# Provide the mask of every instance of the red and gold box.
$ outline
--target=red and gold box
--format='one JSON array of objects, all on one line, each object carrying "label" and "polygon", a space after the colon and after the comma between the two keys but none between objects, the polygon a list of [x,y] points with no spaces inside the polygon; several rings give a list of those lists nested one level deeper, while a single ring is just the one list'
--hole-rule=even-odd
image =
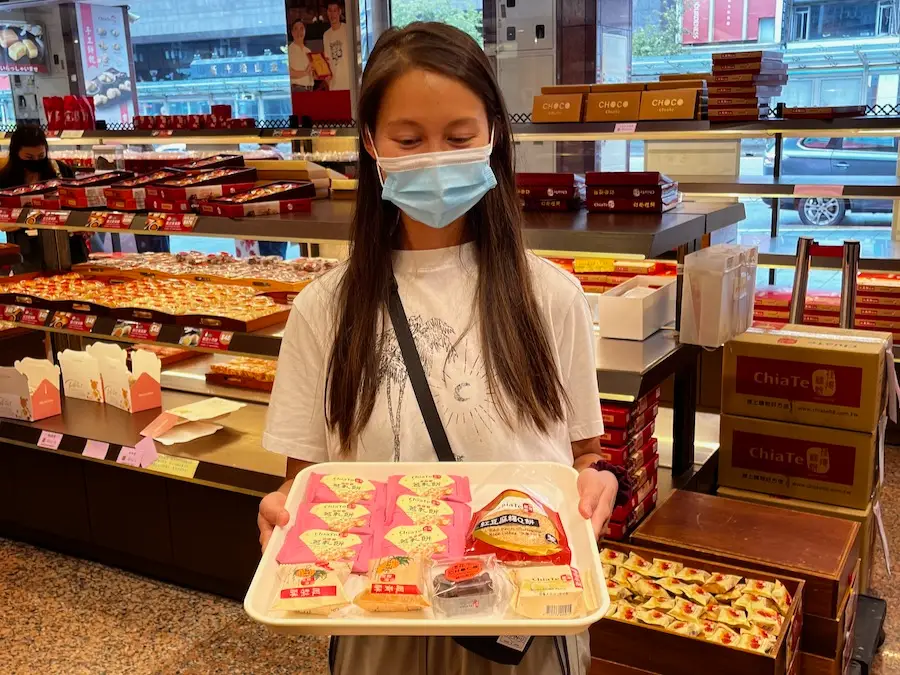
[{"label": "red and gold box", "polygon": [[247,191],[253,188],[257,177],[255,168],[235,168],[222,168],[171,177],[146,187],[146,197],[165,200],[180,200],[185,201],[215,198],[232,195]]},{"label": "red and gold box", "polygon": [[89,175],[85,177],[60,181],[59,188],[59,194],[62,207],[66,208],[87,209],[107,206],[104,192],[105,187],[133,176],[133,172],[116,170],[103,173]]},{"label": "red and gold box", "polygon": [[659,406],[655,404],[648,407],[644,410],[634,415],[626,428],[608,428],[604,429],[604,434],[600,436],[601,444],[605,446],[620,447],[627,445],[635,430],[643,430],[655,420],[659,410]]},{"label": "red and gold box", "polygon": [[658,498],[658,489],[654,488],[644,499],[643,501],[626,514],[624,520],[620,521],[610,520],[604,538],[616,541],[622,541],[636,525],[648,514],[655,508]]},{"label": "red and gold box", "polygon": [[60,182],[57,178],[47,181],[4,189],[0,190],[0,206],[13,208],[32,205],[35,198],[39,198],[50,193],[57,193]]},{"label": "red and gold box", "polygon": [[200,202],[200,210],[202,214],[232,217],[246,217],[263,215],[311,212],[311,204],[316,195],[316,188],[311,181],[295,182],[282,181],[259,186],[250,190],[230,196]]},{"label": "red and gold box", "polygon": [[179,165],[179,169],[186,171],[205,171],[230,167],[244,167],[245,164],[243,155],[221,154],[199,159],[185,164]]},{"label": "red and gold box", "polygon": [[180,172],[170,169],[165,169],[139,175],[112,184],[104,189],[104,195],[108,208],[116,210],[131,211],[142,210],[146,208],[146,187],[159,181],[178,175]]}]

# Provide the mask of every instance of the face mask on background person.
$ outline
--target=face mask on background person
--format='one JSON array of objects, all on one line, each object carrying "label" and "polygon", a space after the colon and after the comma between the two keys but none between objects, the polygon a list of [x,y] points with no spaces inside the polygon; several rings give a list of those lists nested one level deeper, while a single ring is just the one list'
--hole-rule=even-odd
[{"label": "face mask on background person", "polygon": [[370,133],[369,137],[382,182],[382,198],[393,203],[411,218],[437,229],[444,228],[468,211],[483,198],[486,193],[498,184],[489,163],[490,156],[493,148],[493,130],[490,143],[482,147],[443,151],[387,158],[378,156]]},{"label": "face mask on background person", "polygon": [[49,168],[49,158],[45,157],[40,159],[20,159],[22,166],[29,171],[39,173]]}]

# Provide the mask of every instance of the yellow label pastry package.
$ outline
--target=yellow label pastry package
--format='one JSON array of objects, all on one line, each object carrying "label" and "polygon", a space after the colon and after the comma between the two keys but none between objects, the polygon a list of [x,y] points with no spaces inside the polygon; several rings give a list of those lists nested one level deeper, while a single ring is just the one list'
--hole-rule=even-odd
[{"label": "yellow label pastry package", "polygon": [[741,635],[737,646],[742,649],[745,649],[764,654],[767,653],[773,644],[771,641],[761,637],[744,633]]},{"label": "yellow label pastry package", "polygon": [[643,597],[648,597],[668,598],[670,597],[666,590],[661,585],[651,580],[644,578],[636,580],[632,586],[637,594]]},{"label": "yellow label pastry package", "polygon": [[680,599],[675,602],[675,606],[668,613],[673,617],[685,621],[695,621],[699,622],[705,611],[705,607],[684,599]]},{"label": "yellow label pastry package", "polygon": [[631,605],[624,601],[619,601],[616,605],[616,611],[611,616],[611,618],[634,623],[638,622],[638,617],[637,613],[639,610]]},{"label": "yellow label pastry package", "polygon": [[672,610],[676,604],[676,600],[673,598],[650,597],[647,601],[641,604],[641,608],[648,609],[657,609],[667,611]]},{"label": "yellow label pastry package", "polygon": [[743,610],[730,607],[721,606],[716,619],[719,623],[738,628],[750,628],[750,623],[747,618],[747,614]]},{"label": "yellow label pastry package", "polygon": [[710,575],[708,572],[692,568],[684,568],[675,575],[677,579],[691,583],[700,584],[704,584],[709,579]]},{"label": "yellow label pastry package", "polygon": [[637,581],[643,578],[638,573],[628,570],[623,567],[618,567],[616,573],[611,579],[617,583],[633,590],[635,590],[634,585]]},{"label": "yellow label pastry package", "polygon": [[679,596],[684,595],[684,589],[691,584],[672,577],[661,577],[656,580],[656,583],[672,594],[679,595]]},{"label": "yellow label pastry package", "polygon": [[691,637],[700,637],[703,631],[702,625],[698,622],[692,621],[676,620],[667,626],[666,629],[672,632]]},{"label": "yellow label pastry package", "polygon": [[704,607],[714,602],[714,597],[709,593],[705,591],[698,585],[689,585],[684,586],[683,591],[684,595],[696,603],[704,606]]},{"label": "yellow label pastry package", "polygon": [[614,566],[607,564],[602,564],[601,566],[603,575],[605,579],[610,579],[614,576],[616,572],[616,568]]},{"label": "yellow label pastry package", "polygon": [[739,634],[727,627],[720,624],[708,639],[714,642],[727,646],[736,646],[740,639]]},{"label": "yellow label pastry package", "polygon": [[792,602],[792,598],[790,593],[780,580],[775,580],[772,592],[772,597],[779,611],[782,616],[786,615],[790,608]]},{"label": "yellow label pastry package", "polygon": [[656,558],[648,571],[648,575],[657,578],[673,578],[683,569],[684,565],[681,563],[669,561]]},{"label": "yellow label pastry package", "polygon": [[607,585],[608,593],[611,601],[615,601],[628,598],[633,595],[632,591],[627,587],[611,579],[607,579]]},{"label": "yellow label pastry package", "polygon": [[601,563],[612,565],[618,567],[623,566],[627,558],[625,554],[608,548],[604,548],[600,552]]},{"label": "yellow label pastry package", "polygon": [[728,575],[715,572],[703,586],[704,590],[714,595],[724,594],[729,592],[741,581],[741,577],[736,575]]},{"label": "yellow label pastry package", "polygon": [[666,627],[676,620],[662,611],[656,610],[638,609],[637,616],[640,621],[649,625],[654,625]]},{"label": "yellow label pastry package", "polygon": [[700,637],[710,640],[719,628],[719,624],[715,621],[703,619],[699,622],[701,629]]},{"label": "yellow label pastry package", "polygon": [[632,553],[626,560],[624,564],[625,568],[632,571],[637,572],[643,575],[649,575],[649,573],[652,568],[652,563],[644,559],[639,555]]},{"label": "yellow label pastry package", "polygon": [[419,610],[431,606],[425,596],[425,570],[422,556],[390,556],[371,560],[365,589],[356,596],[354,603],[365,610],[372,612],[402,612]]},{"label": "yellow label pastry package", "polygon": [[279,583],[279,592],[271,609],[297,612],[306,614],[327,615],[332,611],[349,604],[349,600],[345,594],[343,584],[349,574],[349,569],[346,565],[309,564],[281,565],[278,569]]},{"label": "yellow label pastry package", "polygon": [[783,620],[776,610],[764,609],[754,609],[749,612],[748,618],[749,622],[766,630],[777,633],[780,632]]},{"label": "yellow label pastry package", "polygon": [[775,586],[773,582],[763,581],[759,580],[747,579],[746,582],[745,593],[752,593],[759,596],[770,598],[772,598]]},{"label": "yellow label pastry package", "polygon": [[515,588],[512,607],[515,612],[528,618],[539,619],[557,618],[562,619],[574,618],[584,615],[586,608],[585,592],[578,570],[568,565],[520,567],[509,570]]},{"label": "yellow label pastry package", "polygon": [[719,594],[715,596],[716,601],[723,603],[733,603],[734,601],[739,599],[743,592],[745,585],[739,583],[726,593]]},{"label": "yellow label pastry package", "polygon": [[777,610],[777,606],[775,602],[769,598],[757,595],[753,593],[743,593],[737,600],[732,603],[732,607],[743,609],[749,612],[753,610],[764,609]]}]

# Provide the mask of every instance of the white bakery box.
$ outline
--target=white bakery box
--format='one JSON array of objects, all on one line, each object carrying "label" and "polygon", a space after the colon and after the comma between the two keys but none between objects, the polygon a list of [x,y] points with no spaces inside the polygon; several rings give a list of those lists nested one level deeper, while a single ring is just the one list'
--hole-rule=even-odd
[{"label": "white bakery box", "polygon": [[664,326],[675,321],[676,293],[676,277],[671,277],[638,275],[601,294],[586,293],[600,337],[642,341]]}]

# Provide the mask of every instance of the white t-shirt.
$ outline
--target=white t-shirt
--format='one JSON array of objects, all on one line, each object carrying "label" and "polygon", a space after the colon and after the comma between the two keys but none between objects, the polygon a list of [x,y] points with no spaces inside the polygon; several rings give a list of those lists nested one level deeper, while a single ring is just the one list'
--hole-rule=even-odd
[{"label": "white t-shirt", "polygon": [[[308,55],[312,51],[305,46],[301,46],[293,42],[288,46],[289,66],[292,70],[302,71],[309,67],[310,61]],[[291,77],[291,84],[302,86],[312,87],[314,83],[314,78],[310,75],[306,75],[299,77]]]},{"label": "white t-shirt", "polygon": [[[476,327],[466,332],[472,312],[477,270],[474,245],[423,251],[395,251],[394,270],[400,293],[437,408],[453,450],[459,459],[470,461],[556,461],[572,465],[571,442],[602,435],[603,425],[599,402],[591,312],[577,280],[550,263],[529,253],[529,263],[541,315],[552,338],[549,343],[571,406],[566,419],[544,435],[529,425],[513,429],[504,424],[489,394]],[[311,284],[296,297],[285,331],[263,441],[265,449],[309,462],[342,461],[437,461],[386,312],[385,321],[389,334],[382,365],[384,375],[370,419],[351,457],[340,455],[338,437],[328,429],[325,416],[325,376],[334,335],[335,293],[345,269],[342,265]]]},{"label": "white t-shirt", "polygon": [[349,90],[351,86],[351,61],[352,51],[349,39],[349,32],[345,23],[341,23],[338,30],[330,28],[325,31],[323,38],[325,56],[329,62],[332,73],[332,78],[329,85],[329,90]]}]

